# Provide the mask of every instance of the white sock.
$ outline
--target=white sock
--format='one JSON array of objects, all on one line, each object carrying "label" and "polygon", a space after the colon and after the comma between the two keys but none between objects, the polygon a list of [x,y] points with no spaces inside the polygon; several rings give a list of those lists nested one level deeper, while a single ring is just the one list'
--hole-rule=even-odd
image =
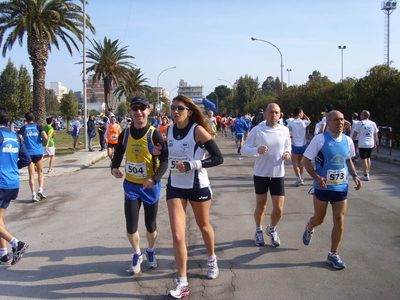
[{"label": "white sock", "polygon": [[150,252],[154,252],[154,248],[147,248],[146,251]]},{"label": "white sock", "polygon": [[256,231],[263,231],[262,227],[256,227]]},{"label": "white sock", "polygon": [[183,284],[187,285],[188,281],[187,283],[187,277],[179,277],[179,282]]},{"label": "white sock", "polygon": [[43,193],[43,188],[39,188],[38,191],[38,193]]},{"label": "white sock", "polygon": [[211,256],[208,256],[208,261],[212,261],[216,260],[216,255],[215,254]]},{"label": "white sock", "polygon": [[13,248],[17,248],[18,244],[19,241],[14,237],[14,238],[9,241],[9,242]]},{"label": "white sock", "polygon": [[141,251],[137,252],[134,253],[140,256],[141,255],[142,255]]},{"label": "white sock", "polygon": [[0,258],[1,258],[7,254],[7,248],[0,248]]}]

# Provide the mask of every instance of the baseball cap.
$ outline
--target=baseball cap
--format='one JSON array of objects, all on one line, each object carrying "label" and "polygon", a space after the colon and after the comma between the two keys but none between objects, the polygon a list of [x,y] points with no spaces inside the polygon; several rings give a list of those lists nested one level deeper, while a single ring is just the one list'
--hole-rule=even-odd
[{"label": "baseball cap", "polygon": [[131,100],[131,107],[134,104],[138,103],[141,104],[145,105],[149,107],[150,105],[148,99],[145,97],[136,97]]}]

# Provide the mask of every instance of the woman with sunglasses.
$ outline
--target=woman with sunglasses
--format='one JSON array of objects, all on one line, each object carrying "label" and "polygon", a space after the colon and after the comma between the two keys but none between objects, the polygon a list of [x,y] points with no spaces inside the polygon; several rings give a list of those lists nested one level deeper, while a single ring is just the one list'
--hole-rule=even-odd
[{"label": "woman with sunglasses", "polygon": [[[168,158],[170,171],[166,192],[170,223],[173,239],[174,256],[178,271],[179,280],[175,280],[175,287],[169,291],[169,295],[175,298],[181,298],[190,294],[187,279],[187,260],[188,256],[185,238],[186,222],[186,209],[189,201],[197,223],[201,231],[208,254],[208,278],[213,279],[217,277],[219,273],[215,251],[215,242],[214,231],[209,219],[209,214],[212,194],[206,168],[223,163],[223,157],[218,147],[212,137],[213,133],[207,121],[206,117],[191,99],[183,95],[179,95],[172,100],[171,113],[175,123],[168,128]],[[206,158],[206,150],[211,155]]]}]

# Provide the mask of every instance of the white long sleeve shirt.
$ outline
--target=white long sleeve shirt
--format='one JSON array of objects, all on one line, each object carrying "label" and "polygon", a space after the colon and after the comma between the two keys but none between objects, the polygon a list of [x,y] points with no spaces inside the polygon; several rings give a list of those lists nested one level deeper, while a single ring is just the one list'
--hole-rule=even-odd
[{"label": "white long sleeve shirt", "polygon": [[[244,156],[251,156],[255,157],[254,171],[254,175],[262,177],[268,177],[277,178],[284,177],[285,173],[284,166],[284,161],[282,157],[285,152],[291,152],[291,143],[289,129],[283,125],[279,125],[276,127],[269,127],[265,121],[252,129],[243,146],[240,153]],[[268,150],[265,154],[261,155],[257,153],[260,146],[267,146]]]}]

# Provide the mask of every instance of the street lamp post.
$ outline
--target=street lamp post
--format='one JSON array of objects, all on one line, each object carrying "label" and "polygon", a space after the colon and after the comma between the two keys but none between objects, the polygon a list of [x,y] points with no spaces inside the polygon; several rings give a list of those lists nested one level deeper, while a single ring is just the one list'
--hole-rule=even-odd
[{"label": "street lamp post", "polygon": [[217,80],[225,81],[226,82],[230,84],[232,88],[231,91],[231,95],[233,95],[233,85],[228,81],[224,79],[217,78]]},{"label": "street lamp post", "polygon": [[[171,91],[170,89],[169,96],[169,97],[170,98],[171,98],[171,95],[172,92],[173,91],[179,88],[180,87],[177,87],[173,88]],[[167,111],[169,116],[170,114],[171,116],[170,106],[169,106]],[[169,98],[169,105],[170,104],[172,103],[171,99],[170,100]]]},{"label": "street lamp post", "polygon": [[283,61],[283,57],[281,52],[277,46],[272,43],[265,40],[260,39],[252,37],[251,36],[251,40],[256,41],[261,41],[267,43],[271,45],[277,49],[280,55],[281,59],[281,88],[283,92],[283,66],[284,68]]},{"label": "street lamp post", "polygon": [[346,47],[345,45],[343,46],[339,45],[338,48],[339,49],[341,50],[341,81],[343,81],[343,50],[347,48]]},{"label": "street lamp post", "polygon": [[157,106],[158,104],[161,110],[161,107],[159,97],[159,91],[160,93],[159,86],[159,78],[162,73],[166,71],[177,67],[175,66],[165,69],[159,73],[158,77],[157,78]]},{"label": "street lamp post", "polygon": [[290,85],[290,73],[292,70],[293,69],[288,69],[286,70],[288,73],[288,88]]}]

